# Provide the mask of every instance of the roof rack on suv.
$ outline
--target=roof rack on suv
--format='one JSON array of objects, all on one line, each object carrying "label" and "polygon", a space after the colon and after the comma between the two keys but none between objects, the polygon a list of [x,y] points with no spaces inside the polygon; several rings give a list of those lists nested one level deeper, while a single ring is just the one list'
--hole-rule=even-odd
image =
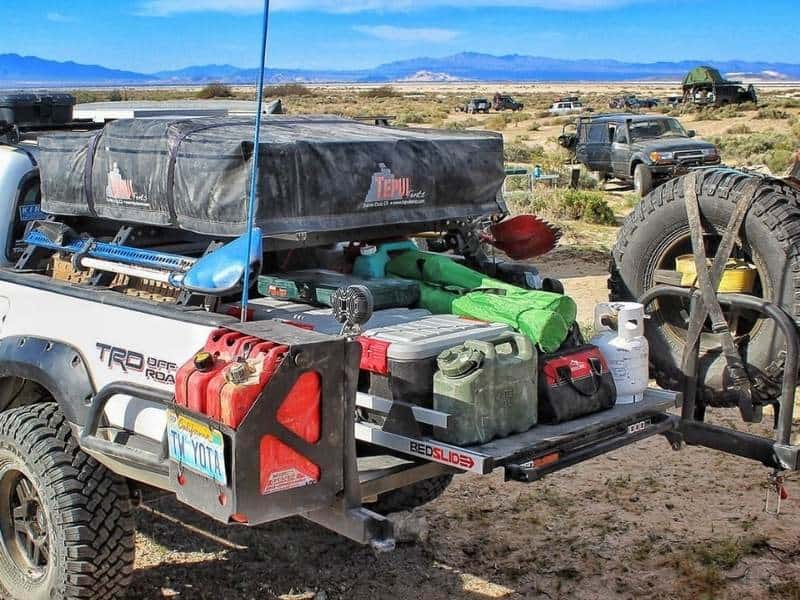
[{"label": "roof rack on suv", "polygon": [[44,133],[60,131],[88,131],[100,129],[106,124],[94,122],[89,119],[82,119],[68,122],[68,123],[44,125],[26,125],[20,126],[6,121],[0,120],[0,145],[13,145],[25,140],[36,140],[40,134]]},{"label": "roof rack on suv", "polygon": [[15,144],[24,139],[34,139],[40,133],[46,131],[71,130],[89,130],[98,127],[89,120],[75,120],[73,111],[77,99],[70,94],[56,93],[13,93],[0,95],[0,143]]}]

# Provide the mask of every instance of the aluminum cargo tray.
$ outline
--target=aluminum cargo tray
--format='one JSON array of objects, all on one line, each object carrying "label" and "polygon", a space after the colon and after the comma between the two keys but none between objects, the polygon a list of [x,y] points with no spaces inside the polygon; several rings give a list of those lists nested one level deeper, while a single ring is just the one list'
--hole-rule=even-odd
[{"label": "aluminum cargo tray", "polygon": [[[586,459],[665,431],[670,421],[665,412],[677,406],[680,401],[680,393],[653,389],[648,389],[642,402],[630,405],[618,405],[606,411],[558,425],[540,425],[525,433],[495,440],[483,445],[460,447],[442,443],[427,437],[417,438],[388,432],[373,424],[361,422],[356,423],[356,436],[359,440],[425,460],[436,462],[464,471],[486,474],[501,466],[514,471],[521,469],[525,470],[552,471],[558,463],[561,468],[580,462],[577,457]],[[536,464],[537,459],[544,456],[550,457],[546,465]]]}]

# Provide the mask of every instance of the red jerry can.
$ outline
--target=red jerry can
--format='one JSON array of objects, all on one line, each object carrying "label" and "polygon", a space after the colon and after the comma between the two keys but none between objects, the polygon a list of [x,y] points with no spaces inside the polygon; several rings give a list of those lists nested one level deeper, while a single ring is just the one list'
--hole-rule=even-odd
[{"label": "red jerry can", "polygon": [[177,371],[176,378],[176,404],[202,414],[206,414],[206,395],[209,382],[228,364],[242,344],[243,340],[256,340],[256,338],[247,338],[241,333],[218,329],[211,333],[203,349],[198,352]]},{"label": "red jerry can", "polygon": [[[321,472],[319,466],[274,436],[269,435],[262,438],[260,445],[260,476],[261,494],[267,495],[320,482]],[[311,371],[301,374],[279,408],[276,416],[278,423],[309,444],[316,444],[321,438],[321,379],[318,373]]]},{"label": "red jerry can", "polygon": [[206,413],[209,417],[234,428],[238,427],[279,366],[283,357],[289,349],[284,346],[278,346],[270,342],[261,342],[252,348],[248,357],[239,355],[212,379],[208,387]]}]

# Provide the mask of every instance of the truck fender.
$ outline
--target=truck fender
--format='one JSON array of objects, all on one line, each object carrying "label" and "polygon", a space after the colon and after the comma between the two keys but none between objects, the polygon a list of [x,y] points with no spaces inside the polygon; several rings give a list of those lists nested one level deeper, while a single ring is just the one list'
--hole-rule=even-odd
[{"label": "truck fender", "polygon": [[637,154],[633,156],[630,165],[629,174],[632,178],[634,174],[636,169],[639,164],[643,164],[647,165],[648,163],[642,156]]},{"label": "truck fender", "polygon": [[95,393],[95,389],[83,358],[78,350],[65,343],[41,338],[24,336],[10,336],[0,340],[0,378],[14,377],[35,382],[44,388],[58,404],[69,422],[81,426],[85,424],[90,402]]}]

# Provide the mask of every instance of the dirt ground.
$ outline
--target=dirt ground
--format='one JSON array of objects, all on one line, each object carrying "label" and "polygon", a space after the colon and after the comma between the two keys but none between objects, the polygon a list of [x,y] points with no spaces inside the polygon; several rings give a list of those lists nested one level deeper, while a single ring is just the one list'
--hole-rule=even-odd
[{"label": "dirt ground", "polygon": [[[210,599],[411,599],[568,598],[588,599],[613,598],[800,598],[800,480],[788,482],[789,497],[779,517],[763,513],[768,470],[750,462],[695,448],[674,452],[663,438],[657,438],[571,468],[532,485],[504,483],[501,472],[487,478],[460,475],[441,498],[419,511],[427,520],[428,532],[423,541],[401,545],[394,553],[379,555],[299,518],[254,529],[221,527],[166,498],[150,504],[138,513],[137,564],[130,600],[170,597]],[[579,302],[582,322],[590,321],[593,304],[605,298],[606,261],[601,252],[586,258],[563,247],[541,264],[545,273],[563,276],[569,293]],[[722,413],[719,418],[734,424],[735,419]]]}]

